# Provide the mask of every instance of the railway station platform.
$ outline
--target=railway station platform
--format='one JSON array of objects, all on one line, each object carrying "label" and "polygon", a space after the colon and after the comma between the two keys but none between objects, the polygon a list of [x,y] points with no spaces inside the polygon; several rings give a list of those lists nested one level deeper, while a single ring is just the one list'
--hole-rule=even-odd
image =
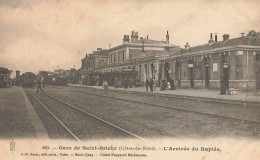
[{"label": "railway station platform", "polygon": [[[260,106],[260,92],[241,92],[240,91],[238,95],[220,95],[220,91],[219,90],[205,89],[182,89],[170,90],[160,91],[160,89],[158,86],[152,93],[149,88],[149,90],[147,93],[146,88],[147,87],[127,88],[128,89],[122,88],[115,88],[110,86],[109,89],[111,90],[115,90],[129,92],[145,93],[150,94],[156,94],[162,96],[172,96],[185,97],[203,99],[207,99],[213,101],[224,101],[232,103],[233,102],[238,102],[242,103],[244,102],[248,102],[256,104],[259,104],[259,108]],[[94,88],[99,89],[103,89],[103,87],[101,86],[85,86],[78,84],[68,84],[71,86],[91,87]]]},{"label": "railway station platform", "polygon": [[22,88],[17,86],[14,86],[10,88],[0,88],[0,139],[21,139],[48,138],[48,135],[33,107],[28,98],[26,94]]}]

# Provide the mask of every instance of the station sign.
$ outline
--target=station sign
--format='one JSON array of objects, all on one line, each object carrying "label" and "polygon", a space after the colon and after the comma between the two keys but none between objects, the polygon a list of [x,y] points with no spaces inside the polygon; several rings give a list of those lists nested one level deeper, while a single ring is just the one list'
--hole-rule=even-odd
[{"label": "station sign", "polygon": [[193,64],[188,64],[189,69],[190,68],[194,67]]},{"label": "station sign", "polygon": [[228,63],[224,63],[223,66],[223,68],[229,68],[229,64]]},{"label": "station sign", "polygon": [[213,72],[218,72],[218,63],[213,63]]}]

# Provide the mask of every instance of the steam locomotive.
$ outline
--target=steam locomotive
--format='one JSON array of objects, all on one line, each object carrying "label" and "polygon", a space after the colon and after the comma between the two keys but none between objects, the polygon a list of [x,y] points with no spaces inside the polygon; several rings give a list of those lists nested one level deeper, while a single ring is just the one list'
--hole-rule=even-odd
[{"label": "steam locomotive", "polygon": [[36,75],[34,73],[30,72],[26,72],[22,74],[19,78],[19,84],[23,87],[34,87],[36,83]]}]

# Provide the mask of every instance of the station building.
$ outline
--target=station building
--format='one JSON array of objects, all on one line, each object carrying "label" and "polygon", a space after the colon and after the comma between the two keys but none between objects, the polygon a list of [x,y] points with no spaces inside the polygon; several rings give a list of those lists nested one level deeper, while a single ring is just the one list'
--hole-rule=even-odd
[{"label": "station building", "polygon": [[234,88],[243,91],[253,91],[260,90],[260,38],[259,33],[253,32],[249,33],[248,35],[230,39],[228,34],[224,34],[222,40],[218,41],[217,35],[210,34],[210,39],[206,44],[195,46],[191,46],[187,43],[184,48],[169,43],[169,35],[167,30],[166,41],[150,40],[147,35],[146,39],[142,37],[138,38],[138,32],[132,31],[131,39],[130,41],[129,35],[124,35],[123,42],[122,44],[106,50],[100,50],[90,55],[87,55],[82,61],[81,73],[87,77],[98,79],[100,85],[103,80],[107,80],[111,86],[115,79],[123,81],[137,82],[141,85],[144,85],[146,79],[155,78],[156,84],[162,85],[159,83],[163,80],[169,81],[171,77],[175,80],[175,85],[180,88],[199,88],[220,89],[220,83],[221,81],[225,83],[227,88]]},{"label": "station building", "polygon": [[130,41],[129,35],[124,35],[123,42],[122,44],[109,49],[108,50],[108,63],[102,67],[95,71],[98,72],[101,78],[108,80],[109,84],[112,85],[114,79],[118,79],[122,81],[130,81],[141,84],[145,82],[146,78],[150,78],[154,77],[158,80],[159,76],[159,72],[158,68],[159,64],[159,59],[165,56],[162,52],[167,53],[163,51],[173,50],[180,47],[169,43],[169,37],[168,30],[166,36],[166,41],[161,41],[149,39],[149,37],[142,37],[141,36],[139,40],[138,32],[132,30],[131,39]]},{"label": "station building", "polygon": [[86,57],[82,59],[82,65],[80,69],[79,70],[80,77],[79,80],[82,84],[83,82],[89,85],[96,85],[96,84],[98,80],[98,74],[96,74],[97,69],[107,64],[108,57],[107,50],[102,50],[102,48],[97,48],[97,51],[93,51],[93,53],[91,54],[86,54]]},{"label": "station building", "polygon": [[187,43],[184,49],[182,49],[169,56],[165,57],[160,61],[161,69],[161,79],[168,79],[170,76],[174,78],[177,86],[183,88],[208,88],[219,89],[221,79],[227,84],[227,88],[233,88],[238,89],[241,91],[245,91],[260,90],[260,38],[256,36],[243,36],[229,40],[229,34],[223,34],[223,41],[217,41],[217,35],[215,35],[215,39],[214,41],[211,33],[210,39],[207,44],[192,47]]}]

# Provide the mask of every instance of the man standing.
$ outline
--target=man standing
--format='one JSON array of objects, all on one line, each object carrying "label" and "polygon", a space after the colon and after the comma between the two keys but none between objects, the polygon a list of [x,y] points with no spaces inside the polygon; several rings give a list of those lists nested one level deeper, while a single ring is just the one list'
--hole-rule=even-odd
[{"label": "man standing", "polygon": [[108,93],[108,83],[105,79],[103,83],[104,93]]},{"label": "man standing", "polygon": [[170,82],[171,90],[175,90],[174,80],[171,76],[170,78]]},{"label": "man standing", "polygon": [[38,78],[36,81],[36,95],[39,91],[39,88],[41,91],[45,91],[41,88],[41,82]]},{"label": "man standing", "polygon": [[153,80],[154,84],[153,86],[153,90],[154,92],[157,85],[155,78],[154,76]]},{"label": "man standing", "polygon": [[150,78],[150,82],[149,82],[151,93],[153,90],[153,88],[154,82],[152,78]]},{"label": "man standing", "polygon": [[166,85],[166,80],[162,80],[161,89],[159,90],[164,91],[165,91],[166,86],[167,84]]},{"label": "man standing", "polygon": [[44,75],[41,79],[40,83],[41,83],[43,88],[45,88],[45,82]]},{"label": "man standing", "polygon": [[150,79],[146,78],[146,83],[145,81],[146,87],[146,91],[148,91],[149,85],[149,80]]}]

